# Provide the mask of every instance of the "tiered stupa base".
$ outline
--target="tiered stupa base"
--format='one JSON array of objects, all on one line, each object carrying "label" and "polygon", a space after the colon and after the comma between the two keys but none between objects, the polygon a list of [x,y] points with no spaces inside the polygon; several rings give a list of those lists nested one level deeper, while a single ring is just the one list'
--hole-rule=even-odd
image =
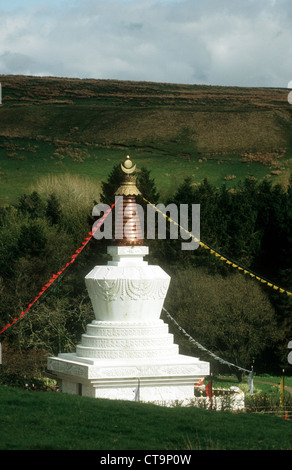
[{"label": "tiered stupa base", "polygon": [[203,378],[209,373],[209,364],[192,357],[178,354],[178,346],[173,343],[173,336],[168,333],[168,327],[161,319],[151,323],[115,322],[94,321],[88,325],[86,334],[82,336],[82,344],[77,346],[76,353],[61,354],[56,358],[49,358],[48,368],[56,374],[61,381],[61,388],[62,392],[98,398],[104,398],[166,403],[172,401],[190,399],[194,397],[194,383]]}]

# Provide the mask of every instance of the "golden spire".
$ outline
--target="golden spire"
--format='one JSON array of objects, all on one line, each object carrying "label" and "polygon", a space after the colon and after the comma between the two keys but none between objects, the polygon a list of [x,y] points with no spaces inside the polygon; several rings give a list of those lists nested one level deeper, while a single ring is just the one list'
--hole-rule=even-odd
[{"label": "golden spire", "polygon": [[121,185],[115,193],[116,196],[122,196],[122,205],[119,201],[115,209],[116,214],[115,219],[115,237],[113,243],[121,246],[130,245],[143,245],[143,233],[136,203],[136,196],[142,195],[141,194],[136,185],[136,177],[134,173],[136,169],[136,165],[131,161],[128,155],[126,159],[121,165],[121,168],[124,174],[124,178]]}]

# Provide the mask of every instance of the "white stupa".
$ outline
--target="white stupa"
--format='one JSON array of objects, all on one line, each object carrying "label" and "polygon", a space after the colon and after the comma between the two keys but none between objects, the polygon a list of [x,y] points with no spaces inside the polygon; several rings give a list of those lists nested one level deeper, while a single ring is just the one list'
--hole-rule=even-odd
[{"label": "white stupa", "polygon": [[[125,174],[125,181],[115,194],[123,196],[123,206],[119,209],[120,228],[124,229],[125,223],[133,227],[127,237],[117,240],[107,249],[112,258],[106,266],[97,266],[84,278],[93,309],[95,318],[87,327],[86,333],[82,335],[81,344],[77,345],[75,353],[61,353],[56,357],[48,357],[48,370],[58,379],[62,392],[98,398],[133,400],[166,404],[179,400],[188,400],[194,397],[194,383],[209,374],[209,364],[193,357],[179,354],[179,349],[168,330],[168,326],[160,317],[171,278],[158,266],[149,265],[144,259],[148,252],[148,247],[142,245],[143,241],[139,236],[139,223],[135,214],[135,196],[140,194],[136,186],[134,175],[135,166],[128,158],[122,168]],[[126,221],[124,215],[127,211]]]}]

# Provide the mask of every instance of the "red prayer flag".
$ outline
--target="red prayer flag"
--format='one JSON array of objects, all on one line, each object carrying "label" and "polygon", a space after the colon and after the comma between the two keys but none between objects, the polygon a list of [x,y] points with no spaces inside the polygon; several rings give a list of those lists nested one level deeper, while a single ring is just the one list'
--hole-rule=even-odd
[{"label": "red prayer flag", "polygon": [[212,380],[210,380],[210,381],[206,386],[205,388],[206,394],[209,398],[212,398]]},{"label": "red prayer flag", "polygon": [[209,397],[210,401],[210,408],[208,409],[212,409],[212,378],[207,385],[206,384],[205,391],[207,396]]}]

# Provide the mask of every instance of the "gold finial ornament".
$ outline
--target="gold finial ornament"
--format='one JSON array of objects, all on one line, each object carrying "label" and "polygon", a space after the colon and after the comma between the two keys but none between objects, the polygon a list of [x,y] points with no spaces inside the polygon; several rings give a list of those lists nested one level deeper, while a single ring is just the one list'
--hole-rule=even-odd
[{"label": "gold finial ornament", "polygon": [[124,174],[125,174],[124,179],[121,185],[115,193],[115,195],[127,196],[131,196],[135,195],[136,196],[141,195],[141,194],[136,185],[136,178],[134,174],[136,170],[136,164],[134,164],[131,160],[129,155],[128,155],[123,163],[121,163],[121,168]]},{"label": "gold finial ornament", "polygon": [[132,174],[136,169],[136,164],[132,164],[134,163],[130,160],[130,156],[128,154],[124,163],[121,163],[121,167],[123,172],[127,174]]}]

